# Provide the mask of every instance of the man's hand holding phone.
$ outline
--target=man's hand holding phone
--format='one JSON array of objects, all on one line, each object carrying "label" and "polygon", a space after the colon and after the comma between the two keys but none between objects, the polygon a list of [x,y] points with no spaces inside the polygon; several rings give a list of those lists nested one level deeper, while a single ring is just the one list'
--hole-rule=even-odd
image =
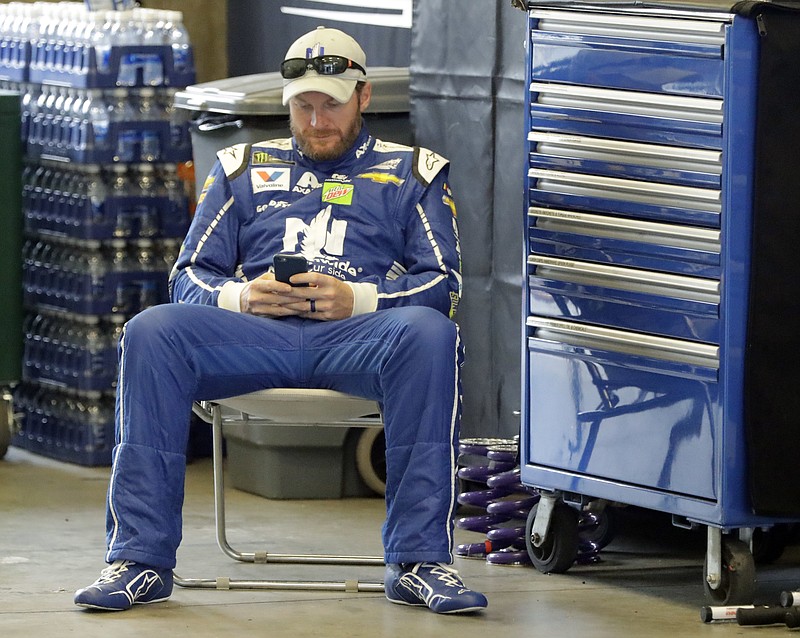
[{"label": "man's hand holding phone", "polygon": [[287,283],[293,286],[308,286],[308,283],[292,283],[291,278],[295,274],[303,273],[308,271],[308,262],[302,255],[286,253],[278,253],[273,258],[273,265],[276,281]]},{"label": "man's hand holding phone", "polygon": [[319,320],[330,320],[341,319],[351,316],[353,308],[353,291],[344,281],[331,276],[315,272],[308,272],[308,262],[300,255],[278,253],[273,260],[274,273],[270,272],[248,283],[240,294],[241,311],[256,315],[276,318],[288,316],[299,316]]}]

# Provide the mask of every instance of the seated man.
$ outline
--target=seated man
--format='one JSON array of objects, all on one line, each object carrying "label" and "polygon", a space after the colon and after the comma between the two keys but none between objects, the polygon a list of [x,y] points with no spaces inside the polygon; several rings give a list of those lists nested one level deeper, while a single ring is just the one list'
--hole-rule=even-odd
[{"label": "seated man", "polygon": [[[439,613],[473,612],[487,606],[484,595],[467,589],[451,567],[456,449],[460,424],[462,347],[453,317],[461,294],[460,256],[454,205],[447,183],[447,161],[431,151],[382,142],[370,136],[361,116],[371,97],[364,51],[351,37],[337,30],[320,27],[293,42],[281,67],[293,138],[233,146],[220,152],[199,199],[198,209],[169,280],[173,303],[152,307],[128,321],[120,340],[116,419],[117,437],[107,503],[107,567],[95,583],[75,593],[75,604],[92,609],[118,610],[168,599],[181,535],[185,456],[192,403],[277,387],[328,388],[379,401],[383,405],[386,441],[385,593],[392,603],[426,606]],[[291,285],[274,279],[273,256],[285,252],[302,254],[309,271],[291,276]]]}]

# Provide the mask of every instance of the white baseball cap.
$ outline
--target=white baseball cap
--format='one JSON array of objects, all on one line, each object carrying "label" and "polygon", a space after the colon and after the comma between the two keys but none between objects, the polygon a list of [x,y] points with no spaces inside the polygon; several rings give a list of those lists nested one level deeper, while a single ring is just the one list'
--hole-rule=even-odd
[{"label": "white baseball cap", "polygon": [[[281,67],[284,85],[282,102],[285,106],[291,98],[303,92],[314,91],[325,93],[341,103],[349,102],[358,81],[366,81],[366,55],[358,43],[349,35],[339,30],[321,26],[299,38],[289,47]],[[312,62],[322,56],[333,56],[323,64]],[[301,64],[298,60],[306,60],[306,67]],[[299,73],[298,77],[293,77],[295,73]]]}]

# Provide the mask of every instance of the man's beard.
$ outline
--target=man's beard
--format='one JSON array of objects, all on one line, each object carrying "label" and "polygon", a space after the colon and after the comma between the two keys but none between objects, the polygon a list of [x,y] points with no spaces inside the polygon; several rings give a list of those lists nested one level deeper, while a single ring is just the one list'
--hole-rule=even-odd
[{"label": "man's beard", "polygon": [[293,121],[290,120],[290,129],[295,139],[298,148],[305,156],[314,161],[324,161],[337,159],[343,155],[355,142],[360,132],[362,123],[360,116],[355,118],[350,127],[344,131],[341,139],[331,147],[327,147],[316,151],[312,144],[314,132],[312,128],[312,135],[307,136],[297,129]]}]

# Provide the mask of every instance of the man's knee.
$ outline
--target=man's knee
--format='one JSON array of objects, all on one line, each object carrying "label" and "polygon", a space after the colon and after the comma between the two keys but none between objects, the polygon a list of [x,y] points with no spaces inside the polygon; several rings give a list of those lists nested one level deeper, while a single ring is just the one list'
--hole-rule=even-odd
[{"label": "man's knee", "polygon": [[167,310],[168,304],[150,307],[137,314],[127,321],[126,326],[126,333],[148,334],[152,332],[161,330],[164,325],[170,322],[171,311]]},{"label": "man's knee", "polygon": [[148,343],[161,342],[191,326],[192,322],[182,315],[183,304],[163,304],[148,308],[134,316],[126,323],[124,335],[126,344],[136,344],[138,348]]},{"label": "man's knee", "polygon": [[458,340],[458,329],[455,323],[438,311],[428,307],[409,307],[403,309],[401,320],[403,324],[404,339],[414,345],[423,352],[433,353],[442,350],[450,352],[456,347]]}]

